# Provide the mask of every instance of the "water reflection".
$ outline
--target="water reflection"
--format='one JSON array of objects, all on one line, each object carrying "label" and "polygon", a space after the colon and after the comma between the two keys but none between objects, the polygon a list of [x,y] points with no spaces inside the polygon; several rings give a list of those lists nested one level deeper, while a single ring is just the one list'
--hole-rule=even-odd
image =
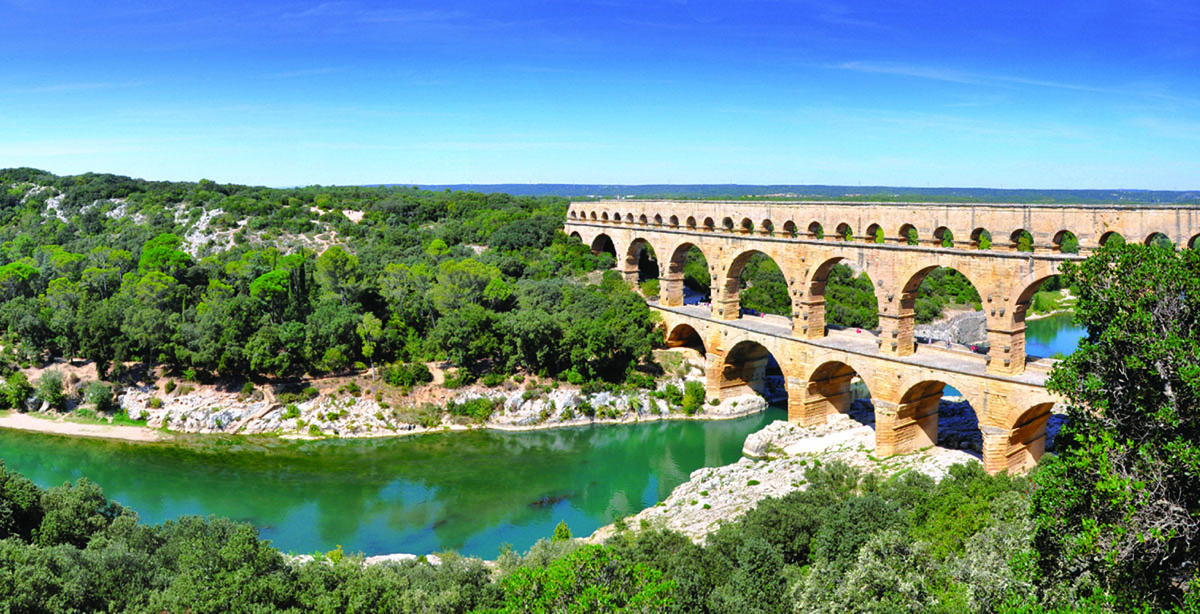
[{"label": "water reflection", "polygon": [[747,434],[784,415],[776,408],[765,414],[722,422],[664,422],[635,425],[588,427],[521,433],[482,431],[372,440],[293,442],[265,439],[190,437],[181,445],[135,444],[0,431],[0,459],[44,487],[85,476],[101,485],[110,497],[138,511],[144,521],[155,523],[185,514],[216,514],[250,522],[284,551],[308,552],[342,546],[349,551],[425,553],[449,548],[492,558],[504,542],[523,549],[552,532],[555,524],[564,519],[576,534],[585,534],[621,515],[630,514],[664,499],[697,468],[735,462]]},{"label": "water reflection", "polygon": [[1046,317],[1026,321],[1026,351],[1028,355],[1044,357],[1065,356],[1071,354],[1077,349],[1080,342],[1087,334],[1087,330],[1073,322],[1073,313],[1061,313]]}]

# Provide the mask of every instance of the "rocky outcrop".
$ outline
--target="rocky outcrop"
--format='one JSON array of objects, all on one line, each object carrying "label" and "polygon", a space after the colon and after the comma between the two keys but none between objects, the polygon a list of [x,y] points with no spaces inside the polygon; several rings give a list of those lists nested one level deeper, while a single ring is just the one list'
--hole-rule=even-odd
[{"label": "rocky outcrop", "polygon": [[956,315],[950,318],[915,327],[914,332],[915,336],[937,341],[947,341],[951,343],[968,346],[975,345],[982,345],[987,342],[986,313],[982,311],[974,311]]}]

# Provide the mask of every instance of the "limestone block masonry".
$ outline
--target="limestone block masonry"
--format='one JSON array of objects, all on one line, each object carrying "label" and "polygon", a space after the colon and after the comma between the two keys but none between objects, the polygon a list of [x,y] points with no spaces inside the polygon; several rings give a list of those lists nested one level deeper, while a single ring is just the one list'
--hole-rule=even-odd
[{"label": "limestone block masonry", "polygon": [[[760,202],[609,200],[571,203],[564,231],[598,251],[612,251],[626,280],[636,283],[642,251],[651,247],[659,265],[660,299],[651,305],[662,314],[669,344],[699,343],[706,355],[708,394],[724,398],[763,387],[768,352],[779,362],[788,390],[789,422],[806,425],[821,424],[829,413],[844,411],[850,400],[849,385],[856,375],[868,384],[876,410],[877,454],[888,455],[910,452],[936,443],[938,401],[946,384],[960,390],[976,410],[984,439],[983,462],[988,471],[1020,471],[1037,462],[1044,450],[1045,426],[1055,400],[1043,387],[1051,360],[1028,361],[1025,352],[1025,316],[1030,300],[1043,281],[1059,272],[1060,263],[1083,258],[1116,235],[1132,242],[1170,241],[1181,248],[1195,247],[1200,239],[1200,209],[1179,206],[1077,205],[987,203]],[[990,350],[985,356],[915,344],[913,332],[917,291],[926,274],[939,267],[951,267],[968,278],[981,295]],[[879,304],[879,335],[830,334],[825,325],[825,284],[834,264],[846,260],[871,277]],[[792,305],[791,318],[743,318],[739,306],[740,275],[751,256],[760,253],[771,257],[784,273]],[[705,254],[711,278],[711,307],[683,306],[683,264],[693,246]],[[1078,240],[1079,254],[1061,252],[1072,235]]]}]

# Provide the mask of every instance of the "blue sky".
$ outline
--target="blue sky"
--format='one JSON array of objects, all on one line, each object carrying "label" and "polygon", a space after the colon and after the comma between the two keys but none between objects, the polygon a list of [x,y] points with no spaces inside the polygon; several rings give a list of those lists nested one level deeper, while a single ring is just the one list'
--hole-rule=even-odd
[{"label": "blue sky", "polygon": [[34,166],[62,174],[99,170],[148,178],[278,185],[381,183],[802,183],[927,186],[1200,189],[1200,3],[1166,1],[838,2],[783,0],[456,2],[236,2],[0,0],[0,166]]}]

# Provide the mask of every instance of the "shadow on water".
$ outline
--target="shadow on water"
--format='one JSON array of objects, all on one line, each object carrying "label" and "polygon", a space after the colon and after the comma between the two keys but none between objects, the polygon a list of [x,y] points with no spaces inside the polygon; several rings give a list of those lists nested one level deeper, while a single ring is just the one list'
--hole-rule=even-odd
[{"label": "shadow on water", "polygon": [[521,550],[550,535],[558,521],[566,521],[574,533],[582,536],[622,515],[632,514],[665,498],[696,469],[737,461],[746,435],[786,414],[777,408],[764,413],[727,421],[671,421],[509,433],[484,430],[369,440],[288,441],[271,438],[185,436],[170,444],[138,444],[0,431],[0,456],[9,468],[21,472],[43,486],[54,486],[86,476],[104,488],[106,495],[137,511],[144,521],[154,523],[187,514],[215,515],[248,520],[284,551],[307,552],[332,549],[335,545],[369,554],[396,552],[424,553],[450,549],[491,558],[505,542]]}]

